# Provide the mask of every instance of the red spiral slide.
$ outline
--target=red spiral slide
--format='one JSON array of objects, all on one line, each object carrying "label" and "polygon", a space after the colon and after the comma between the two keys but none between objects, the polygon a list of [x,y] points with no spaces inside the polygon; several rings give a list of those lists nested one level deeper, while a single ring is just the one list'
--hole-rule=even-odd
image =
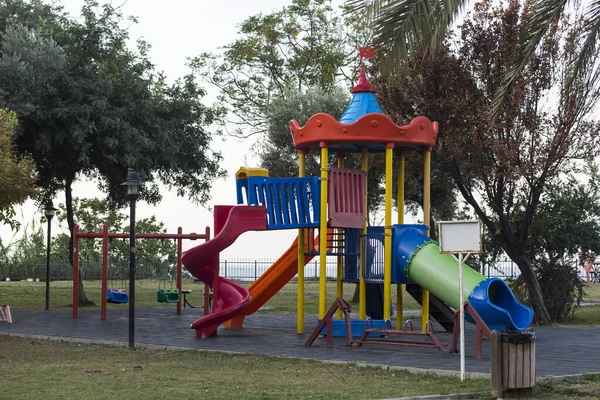
[{"label": "red spiral slide", "polygon": [[[210,337],[222,323],[229,320],[236,315],[248,305],[250,298],[250,292],[244,287],[230,280],[219,276],[219,253],[231,245],[244,232],[255,230],[265,230],[267,222],[265,206],[215,206],[215,237],[209,241],[186,251],[182,257],[182,263],[191,274],[211,287],[213,291],[213,309],[211,314],[204,316],[192,323],[191,328],[196,329],[196,337]],[[227,216],[226,222],[222,223],[225,218],[221,216]]]}]

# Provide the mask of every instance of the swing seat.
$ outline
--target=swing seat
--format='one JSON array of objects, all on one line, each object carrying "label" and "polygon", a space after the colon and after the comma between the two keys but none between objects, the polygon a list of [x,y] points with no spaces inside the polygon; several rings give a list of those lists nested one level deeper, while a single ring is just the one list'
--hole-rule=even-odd
[{"label": "swing seat", "polygon": [[157,292],[157,301],[160,302],[172,303],[176,303],[180,301],[180,297],[178,289],[159,289]]},{"label": "swing seat", "polygon": [[124,289],[118,289],[110,288],[112,289],[107,289],[106,294],[107,298],[107,302],[112,303],[116,303],[120,304],[127,303],[128,301],[128,294],[126,290]]}]

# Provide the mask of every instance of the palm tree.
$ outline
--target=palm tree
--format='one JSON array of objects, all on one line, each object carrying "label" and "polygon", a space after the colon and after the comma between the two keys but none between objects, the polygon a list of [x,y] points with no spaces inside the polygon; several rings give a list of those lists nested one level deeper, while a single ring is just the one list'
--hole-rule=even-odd
[{"label": "palm tree", "polygon": [[[372,24],[374,39],[373,46],[385,56],[387,67],[392,71],[398,71],[411,54],[424,53],[433,54],[442,46],[445,34],[467,4],[468,0],[348,0],[347,3],[353,11],[365,11]],[[526,0],[532,9],[529,20],[525,24],[512,66],[504,73],[503,83],[494,96],[492,116],[495,120],[500,114],[503,106],[510,95],[523,70],[532,58],[536,49],[553,23],[557,22],[567,6],[577,7],[580,3],[575,0]],[[588,0],[585,5],[584,16],[586,20],[583,33],[584,37],[583,45],[578,57],[573,60],[568,71],[569,77],[567,84],[563,89],[563,93],[568,93],[572,82],[586,65],[597,62],[600,39],[600,0]]]}]

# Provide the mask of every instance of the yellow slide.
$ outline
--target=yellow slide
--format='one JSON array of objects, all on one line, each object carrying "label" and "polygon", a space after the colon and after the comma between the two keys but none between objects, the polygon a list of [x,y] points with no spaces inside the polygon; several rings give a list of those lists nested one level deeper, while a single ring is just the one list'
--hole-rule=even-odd
[{"label": "yellow slide", "polygon": [[[298,270],[298,238],[296,238],[293,243],[285,253],[266,271],[249,287],[250,295],[250,303],[240,313],[224,324],[225,329],[233,329],[242,328],[243,323],[245,316],[254,313],[261,307],[297,274]],[[305,265],[315,257],[307,255],[305,258]],[[319,237],[314,239],[314,248],[318,248]],[[305,232],[305,243],[310,240]],[[308,250],[305,245],[305,252]]]}]

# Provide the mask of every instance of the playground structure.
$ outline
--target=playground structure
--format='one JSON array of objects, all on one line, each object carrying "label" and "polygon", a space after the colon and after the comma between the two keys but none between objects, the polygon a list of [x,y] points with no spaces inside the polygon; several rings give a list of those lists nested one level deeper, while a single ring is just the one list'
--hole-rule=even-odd
[{"label": "playground structure", "polygon": [[[118,303],[126,303],[128,300],[126,291],[122,289],[108,288],[108,246],[110,240],[116,238],[125,239],[130,237],[128,233],[112,233],[108,231],[108,226],[105,224],[102,232],[80,232],[78,224],[74,226],[73,241],[73,281],[72,318],[78,318],[79,265],[79,239],[102,239],[101,292],[101,320],[106,320],[107,314],[107,302]],[[173,239],[177,240],[177,267],[176,289],[159,289],[157,293],[157,301],[162,302],[177,303],[176,308],[177,314],[181,314],[182,272],[182,239],[196,240],[201,239],[206,241],[210,241],[210,228],[206,227],[204,234],[191,233],[189,234],[183,234],[180,226],[177,234],[154,234],[136,233],[136,238],[145,239]],[[205,312],[208,313],[208,297],[209,293],[205,289]]]},{"label": "playground structure", "polygon": [[[422,305],[421,335],[430,336],[430,314],[449,330],[454,326],[455,315],[453,309],[459,306],[458,265],[450,255],[441,254],[438,245],[429,238],[430,212],[430,174],[431,152],[436,140],[438,124],[423,117],[416,117],[408,126],[399,126],[383,113],[374,95],[375,89],[367,80],[362,70],[358,84],[352,88],[352,101],[339,121],[325,113],[314,114],[303,127],[295,121],[290,122],[291,135],[298,154],[299,173],[297,178],[270,178],[264,169],[242,167],[236,174],[238,206],[215,206],[214,219],[215,238],[185,252],[181,260],[188,271],[213,289],[213,312],[192,323],[198,337],[212,337],[222,323],[229,329],[242,327],[245,316],[253,313],[296,275],[298,282],[297,334],[304,334],[304,266],[313,257],[319,256],[320,267],[319,290],[319,319],[326,318],[326,256],[336,256],[338,261],[336,298],[343,300],[342,281],[359,283],[359,319],[350,323],[340,320],[349,314],[342,307],[336,312],[343,334],[353,336],[364,336],[368,304],[374,303],[382,308],[380,323],[383,330],[373,327],[375,333],[392,332],[390,321],[392,311],[391,284],[397,285],[395,333],[402,333],[402,296],[405,287]],[[246,231],[272,230],[298,229],[298,237],[287,251],[249,289],[219,276],[219,254]],[[478,327],[477,332],[489,335],[490,329],[526,329],[534,316],[532,310],[518,302],[504,281],[496,278],[487,279],[464,263],[463,267],[465,308]],[[423,184],[423,225],[404,225],[404,159],[406,151],[422,151],[424,167]],[[383,227],[367,227],[367,177],[370,153],[385,152],[385,219]],[[305,156],[311,151],[320,151],[321,172],[319,177],[305,177]],[[395,153],[398,165],[398,224],[392,225],[393,158]],[[347,153],[361,153],[361,170],[343,167]],[[337,166],[330,166],[328,162],[330,153],[337,155]],[[378,288],[382,288],[382,298],[377,301]],[[324,233],[314,239],[314,230]]]}]

